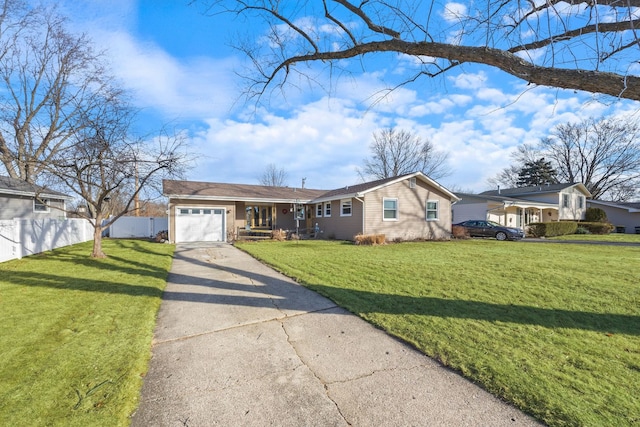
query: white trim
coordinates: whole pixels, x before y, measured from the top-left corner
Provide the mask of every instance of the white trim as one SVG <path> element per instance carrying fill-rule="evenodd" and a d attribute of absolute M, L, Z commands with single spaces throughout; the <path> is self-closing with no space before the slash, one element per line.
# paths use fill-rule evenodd
<path fill-rule="evenodd" d="M 351 198 L 347 199 L 341 199 L 340 202 L 340 216 L 343 217 L 348 217 L 352 216 L 353 212 L 353 202 Z M 349 211 L 351 211 L 347 214 L 344 213 L 344 209 L 345 205 L 348 201 L 349 207 Z"/>
<path fill-rule="evenodd" d="M 389 198 L 385 197 L 383 198 L 382 209 L 382 217 L 383 221 L 398 221 L 399 219 L 399 207 L 398 198 Z M 395 212 L 395 217 L 391 218 L 386 218 L 385 213 L 387 210 L 391 211 L 391 209 L 386 209 L 385 204 L 387 201 L 391 201 L 395 202 L 395 207 L 393 210 L 394 214 Z"/>
<path fill-rule="evenodd" d="M 50 204 L 51 203 L 50 199 L 44 198 L 33 198 L 33 212 L 36 213 L 51 213 Z M 43 207 L 45 208 L 43 209 L 36 209 L 36 205 Z"/>
<path fill-rule="evenodd" d="M 440 220 L 439 209 L 439 200 L 427 200 L 425 204 L 425 220 L 428 221 L 438 221 Z M 428 212 L 431 211 L 433 212 L 434 210 L 428 208 L 429 204 L 430 203 L 434 203 L 436 204 L 435 211 L 436 217 L 434 218 L 429 218 L 428 216 Z"/>
<path fill-rule="evenodd" d="M 360 192 L 337 194 L 330 197 L 319 197 L 313 200 L 313 202 L 322 202 L 332 200 L 343 200 L 346 198 L 361 198 L 366 194 L 408 179 L 413 177 L 418 178 L 424 182 L 442 191 L 450 200 L 452 202 L 460 200 L 460 198 L 435 181 L 425 175 L 421 172 L 415 172 L 413 174 L 402 176 L 379 185 L 375 187 L 372 187 Z"/>

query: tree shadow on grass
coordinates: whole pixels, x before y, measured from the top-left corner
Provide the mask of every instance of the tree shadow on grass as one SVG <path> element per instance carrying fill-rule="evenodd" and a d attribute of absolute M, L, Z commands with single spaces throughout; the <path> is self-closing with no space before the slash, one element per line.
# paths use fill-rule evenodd
<path fill-rule="evenodd" d="M 433 297 L 382 294 L 359 290 L 342 289 L 313 283 L 309 288 L 331 299 L 340 305 L 354 312 L 361 313 L 409 314 L 414 315 L 476 320 L 541 326 L 548 328 L 567 328 L 617 334 L 640 335 L 640 316 L 611 313 L 599 313 L 509 304 L 498 304 L 486 302 L 463 300 L 456 300 Z"/>
<path fill-rule="evenodd" d="M 103 280 L 71 278 L 50 273 L 18 272 L 3 272 L 3 281 L 20 285 L 154 297 L 162 297 L 167 300 L 253 307 L 273 307 L 302 310 L 312 309 L 306 290 L 270 270 L 234 267 L 220 263 L 207 262 L 177 252 L 174 260 L 190 262 L 193 266 L 194 274 L 169 274 L 169 282 L 176 287 L 164 293 L 156 287 L 133 284 L 124 284 Z M 448 299 L 432 297 L 385 294 L 360 290 L 343 289 L 316 283 L 307 287 L 331 299 L 343 307 L 357 313 L 379 313 L 430 316 L 532 325 L 550 328 L 568 328 L 618 334 L 640 335 L 640 316 L 611 313 L 599 313 L 509 304 L 497 304 L 486 302 Z M 158 272 L 137 268 L 123 268 L 124 272 L 157 277 Z M 228 274 L 222 280 L 209 277 L 208 269 L 221 270 Z M 183 285 L 187 285 L 201 291 L 179 289 Z M 195 275 L 196 268 L 201 270 Z"/>
<path fill-rule="evenodd" d="M 2 281 L 14 285 L 18 285 L 28 287 L 42 287 L 61 290 L 80 291 L 127 295 L 160 298 L 162 297 L 162 290 L 158 287 L 135 284 L 127 284 L 89 278 L 79 278 L 47 273 L 13 271 L 11 272 L 3 272 Z"/>

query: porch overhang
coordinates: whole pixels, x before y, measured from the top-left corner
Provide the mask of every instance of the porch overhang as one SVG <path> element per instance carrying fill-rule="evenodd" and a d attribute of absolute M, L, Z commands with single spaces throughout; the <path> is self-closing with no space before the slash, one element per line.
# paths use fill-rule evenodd
<path fill-rule="evenodd" d="M 505 210 L 510 207 L 520 208 L 525 209 L 552 210 L 558 211 L 559 209 L 558 205 L 553 204 L 537 202 L 527 201 L 506 201 L 502 203 Z"/>

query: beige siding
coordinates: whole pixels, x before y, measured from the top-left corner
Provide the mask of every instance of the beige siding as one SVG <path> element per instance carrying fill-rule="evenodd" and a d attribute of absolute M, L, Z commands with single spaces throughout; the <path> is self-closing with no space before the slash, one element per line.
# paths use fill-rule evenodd
<path fill-rule="evenodd" d="M 352 212 L 351 216 L 341 216 L 341 200 L 335 200 L 331 202 L 331 217 L 328 218 L 324 216 L 320 218 L 318 217 L 314 218 L 318 224 L 322 232 L 322 237 L 328 239 L 349 240 L 353 240 L 354 236 L 362 232 L 363 211 L 361 202 L 352 198 Z"/>
<path fill-rule="evenodd" d="M 451 203 L 449 198 L 442 192 L 429 186 L 418 179 L 415 188 L 409 188 L 409 180 L 405 180 L 366 194 L 365 230 L 363 234 L 384 234 L 388 240 L 441 239 L 449 239 L 451 234 Z M 383 220 L 383 198 L 397 199 L 398 220 Z M 438 201 L 438 220 L 426 220 L 426 205 L 427 201 Z"/>
<path fill-rule="evenodd" d="M 561 220 L 579 220 L 584 219 L 586 211 L 586 198 L 582 192 L 574 188 L 564 190 L 559 195 L 559 200 L 558 202 L 560 207 L 559 212 L 559 216 Z M 568 206 L 565 207 L 563 203 L 563 194 L 568 195 Z M 580 206 L 580 197 L 582 200 L 582 206 Z"/>

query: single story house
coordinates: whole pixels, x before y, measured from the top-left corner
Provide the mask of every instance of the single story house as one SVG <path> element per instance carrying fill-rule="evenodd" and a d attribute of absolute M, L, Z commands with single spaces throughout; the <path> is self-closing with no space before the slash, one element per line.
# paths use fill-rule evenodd
<path fill-rule="evenodd" d="M 597 200 L 587 200 L 587 206 L 589 207 L 602 209 L 606 213 L 608 221 L 615 226 L 618 232 L 631 233 L 640 233 L 640 202 L 623 203 L 617 202 L 612 202 Z"/>
<path fill-rule="evenodd" d="M 453 222 L 457 223 L 468 220 L 479 219 L 491 220 L 503 225 L 516 228 L 523 228 L 528 224 L 536 222 L 546 222 L 566 220 L 579 220 L 584 219 L 587 206 L 586 199 L 592 196 L 583 183 L 572 183 L 570 184 L 557 184 L 529 187 L 502 189 L 487 191 L 477 194 L 455 193 L 461 200 L 453 206 Z"/>
<path fill-rule="evenodd" d="M 313 189 L 169 180 L 163 181 L 163 193 L 169 200 L 169 240 L 173 242 L 208 241 L 226 241 L 234 239 L 240 230 L 274 230 L 319 229 L 322 237 L 343 240 L 352 240 L 357 234 L 384 234 L 388 240 L 437 239 L 449 239 L 451 232 L 451 205 L 459 199 L 451 192 L 420 172 L 349 186 L 329 191 Z"/>
<path fill-rule="evenodd" d="M 54 191 L 17 179 L 0 175 L 0 220 L 5 220 L 18 218 L 27 219 L 36 219 L 51 218 L 55 219 L 66 218 L 65 210 L 67 201 L 71 200 L 72 198 L 60 192 Z"/>

